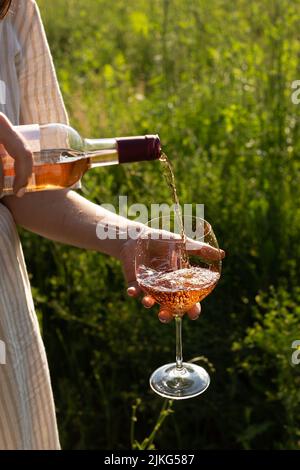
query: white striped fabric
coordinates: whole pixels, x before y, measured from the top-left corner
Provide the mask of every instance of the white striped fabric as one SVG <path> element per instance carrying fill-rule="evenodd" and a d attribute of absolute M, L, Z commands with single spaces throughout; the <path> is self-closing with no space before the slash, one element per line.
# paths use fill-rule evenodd
<path fill-rule="evenodd" d="M 0 206 L 0 337 L 6 346 L 6 364 L 0 365 L 0 449 L 45 450 L 60 448 L 57 429 L 54 404 L 47 361 L 32 300 L 31 292 L 23 255 L 18 235 L 11 214 L 1 203 Z"/>
<path fill-rule="evenodd" d="M 47 361 L 34 308 L 29 282 L 21 246 L 13 220 L 9 212 L 0 201 L 0 340 L 6 343 L 6 364 L 0 364 L 0 449 L 60 449 L 50 378 Z M 33 0 L 13 0 L 10 13 L 0 24 L 0 111 L 6 114 L 14 124 L 22 124 L 56 122 L 69 123 L 57 80 L 53 64 L 37 5 Z"/>
<path fill-rule="evenodd" d="M 68 118 L 58 84 L 52 59 L 37 5 L 33 0 L 14 0 L 9 14 L 0 24 L 0 78 L 6 89 L 6 103 L 0 102 L 0 111 L 7 115 L 14 124 L 42 124 L 50 122 L 68 123 Z"/>

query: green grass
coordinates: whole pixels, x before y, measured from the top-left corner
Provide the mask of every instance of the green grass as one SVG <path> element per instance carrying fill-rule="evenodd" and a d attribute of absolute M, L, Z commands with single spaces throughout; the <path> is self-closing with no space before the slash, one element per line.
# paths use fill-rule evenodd
<path fill-rule="evenodd" d="M 203 353 L 215 366 L 210 389 L 200 398 L 173 404 L 173 411 L 154 438 L 157 448 L 247 448 L 299 448 L 299 369 L 290 365 L 290 339 L 299 339 L 299 320 L 298 295 L 300 250 L 299 120 L 300 108 L 291 103 L 291 82 L 300 78 L 299 45 L 299 0 L 237 0 L 233 2 L 222 0 L 114 0 L 38 0 L 71 122 L 85 136 L 103 137 L 153 133 L 158 133 L 174 166 L 181 203 L 205 203 L 205 216 L 212 223 L 220 243 L 227 253 L 222 279 L 214 294 L 203 302 L 203 315 L 197 323 L 184 322 L 184 349 L 186 360 Z M 137 398 L 141 399 L 137 443 L 150 434 L 161 407 L 161 400 L 149 392 L 148 377 L 154 368 L 173 357 L 173 327 L 159 324 L 154 313 L 143 309 L 139 303 L 127 298 L 119 263 L 107 257 L 53 244 L 24 233 L 23 242 L 49 359 L 63 447 L 75 449 L 130 448 L 131 409 Z M 128 195 L 128 202 L 159 203 L 171 201 L 158 164 L 154 162 L 92 171 L 84 179 L 84 195 L 95 202 L 117 204 L 119 194 Z"/>

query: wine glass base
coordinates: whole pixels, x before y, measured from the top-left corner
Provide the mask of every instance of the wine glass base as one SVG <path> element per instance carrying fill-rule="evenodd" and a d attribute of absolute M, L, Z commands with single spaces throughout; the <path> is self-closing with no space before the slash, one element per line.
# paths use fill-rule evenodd
<path fill-rule="evenodd" d="M 189 363 L 182 363 L 182 369 L 177 369 L 175 363 L 170 363 L 160 367 L 154 371 L 150 378 L 150 385 L 153 391 L 159 395 L 166 398 L 178 400 L 191 398 L 199 395 L 207 389 L 210 383 L 210 378 L 205 369 L 195 364 Z"/>

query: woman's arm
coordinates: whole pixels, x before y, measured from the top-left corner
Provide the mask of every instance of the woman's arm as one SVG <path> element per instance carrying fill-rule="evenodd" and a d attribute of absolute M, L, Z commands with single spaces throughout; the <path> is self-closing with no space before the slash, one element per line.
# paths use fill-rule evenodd
<path fill-rule="evenodd" d="M 141 292 L 136 282 L 134 262 L 136 245 L 136 241 L 132 239 L 99 239 L 97 235 L 97 228 L 98 224 L 112 228 L 116 227 L 118 231 L 125 232 L 129 229 L 136 229 L 141 225 L 113 213 L 87 200 L 72 190 L 63 190 L 59 191 L 48 191 L 26 194 L 21 200 L 13 196 L 8 196 L 3 199 L 4 204 L 9 208 L 17 224 L 31 231 L 55 241 L 85 249 L 95 250 L 118 258 L 122 263 L 125 277 L 128 283 L 128 294 L 136 298 Z M 197 319 L 200 313 L 200 305 L 196 304 L 188 313 L 190 319 Z M 172 319 L 172 313 L 160 309 L 159 316 L 160 321 L 166 322 Z M 145 296 L 142 301 L 145 307 L 152 307 L 155 302 L 151 297 Z"/>
<path fill-rule="evenodd" d="M 124 240 L 116 239 L 105 239 L 100 240 L 97 236 L 97 227 L 99 223 L 111 227 L 118 227 L 118 230 L 125 231 L 132 224 L 138 225 L 123 217 L 117 215 L 89 201 L 72 190 L 66 189 L 67 190 L 50 191 L 46 191 L 35 193 L 28 193 L 20 200 L 12 196 L 8 196 L 3 199 L 4 204 L 10 209 L 17 224 L 42 236 L 61 243 L 75 246 L 80 248 L 99 251 L 114 257 L 120 258 Z"/>

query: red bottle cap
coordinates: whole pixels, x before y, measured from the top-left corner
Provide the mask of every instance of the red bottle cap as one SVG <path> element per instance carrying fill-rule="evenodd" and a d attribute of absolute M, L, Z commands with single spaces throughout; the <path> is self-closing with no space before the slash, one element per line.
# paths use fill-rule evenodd
<path fill-rule="evenodd" d="M 117 143 L 117 147 L 119 159 L 119 163 L 123 163 L 136 162 L 142 161 L 159 159 L 161 153 L 161 149 L 160 140 L 158 135 L 148 135 L 144 136 L 139 136 L 119 138 L 116 139 Z"/>

